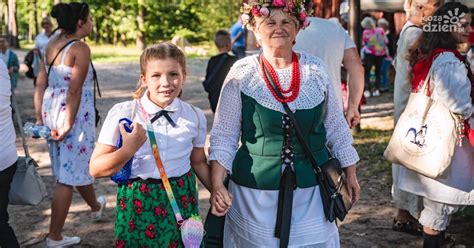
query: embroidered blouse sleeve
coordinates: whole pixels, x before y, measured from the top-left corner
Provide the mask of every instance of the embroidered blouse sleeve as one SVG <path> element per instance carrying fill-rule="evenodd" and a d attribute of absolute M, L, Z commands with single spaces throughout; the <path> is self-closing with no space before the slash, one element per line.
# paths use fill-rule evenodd
<path fill-rule="evenodd" d="M 239 141 L 241 125 L 241 104 L 240 85 L 238 77 L 240 71 L 234 66 L 230 71 L 224 83 L 218 103 L 212 129 L 210 135 L 210 152 L 209 160 L 216 160 L 230 172 L 232 171 L 232 164 L 239 145 Z"/>
<path fill-rule="evenodd" d="M 433 80 L 430 81 L 435 85 L 430 86 L 433 91 L 433 99 L 439 100 L 445 104 L 452 112 L 462 114 L 466 120 L 472 115 L 472 104 L 470 94 L 470 82 L 467 76 L 467 70 L 464 64 L 451 54 L 446 53 L 441 55 L 435 60 L 433 67 Z"/>
<path fill-rule="evenodd" d="M 327 75 L 322 78 L 326 78 L 326 91 L 327 93 L 325 105 L 326 104 L 324 119 L 324 124 L 327 134 L 327 144 L 332 153 L 340 162 L 342 167 L 345 167 L 356 164 L 359 160 L 358 153 L 352 145 L 353 141 L 353 138 L 351 134 L 347 123 L 344 118 L 343 112 L 338 104 L 338 100 L 333 86 L 330 82 Z"/>

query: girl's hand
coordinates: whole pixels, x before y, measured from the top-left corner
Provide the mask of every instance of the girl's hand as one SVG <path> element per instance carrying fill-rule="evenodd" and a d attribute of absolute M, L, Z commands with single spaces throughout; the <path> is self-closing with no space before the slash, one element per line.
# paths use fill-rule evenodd
<path fill-rule="evenodd" d="M 123 143 L 122 149 L 126 149 L 133 156 L 140 147 L 144 144 L 147 139 L 146 131 L 143 127 L 143 126 L 135 122 L 131 124 L 132 132 L 130 133 L 127 132 L 124 127 L 124 124 L 122 123 L 119 124 L 119 129 L 122 137 Z"/>
<path fill-rule="evenodd" d="M 210 201 L 211 203 L 211 213 L 216 216 L 223 216 L 227 213 L 231 206 L 233 197 L 231 193 L 227 190 L 223 184 L 212 190 L 212 192 Z"/>
<path fill-rule="evenodd" d="M 51 132 L 51 139 L 55 141 L 62 141 L 68 134 L 71 131 L 72 127 L 70 126 L 63 126 L 63 127 L 56 129 L 52 129 Z"/>

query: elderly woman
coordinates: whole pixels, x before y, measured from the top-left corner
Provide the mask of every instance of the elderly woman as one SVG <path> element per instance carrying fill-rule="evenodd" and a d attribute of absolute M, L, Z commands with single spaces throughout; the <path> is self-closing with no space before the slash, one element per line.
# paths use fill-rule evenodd
<path fill-rule="evenodd" d="M 458 23 L 447 23 L 439 24 L 434 17 L 434 21 L 428 23 L 426 29 L 410 52 L 410 61 L 413 66 L 413 74 L 412 87 L 416 92 L 423 83 L 426 77 L 430 75 L 429 88 L 431 98 L 444 104 L 452 112 L 463 116 L 466 121 L 472 118 L 474 93 L 470 90 L 474 84 L 474 77 L 469 64 L 465 59 L 456 49 L 458 45 L 466 42 L 470 31 L 471 15 L 467 7 L 459 3 L 449 3 L 443 5 L 434 13 L 435 17 L 441 17 L 455 12 L 465 20 Z M 403 190 L 423 197 L 423 207 L 418 221 L 423 225 L 424 247 L 439 247 L 445 243 L 444 231 L 446 230 L 450 217 L 466 205 L 474 205 L 474 156 L 473 149 L 469 144 L 467 138 L 461 134 L 458 138 L 462 138 L 462 146 L 457 146 L 450 166 L 441 178 L 433 179 L 426 177 L 404 168 L 400 169 L 399 187 Z M 438 28 L 439 32 L 431 32 L 429 28 Z"/>
<path fill-rule="evenodd" d="M 354 204 L 358 200 L 360 191 L 357 181 L 355 164 L 359 159 L 357 152 L 352 146 L 353 139 L 338 103 L 337 97 L 322 60 L 317 57 L 302 53 L 298 54 L 291 50 L 299 29 L 308 25 L 302 1 L 296 0 L 286 1 L 250 1 L 242 7 L 245 24 L 255 33 L 258 42 L 264 50 L 262 54 L 251 56 L 237 61 L 229 72 L 223 87 L 211 133 L 210 157 L 212 169 L 212 190 L 211 201 L 213 214 L 219 216 L 226 215 L 224 230 L 224 247 L 299 247 L 304 246 L 339 247 L 339 236 L 336 223 L 327 221 L 324 215 L 319 187 L 310 163 L 306 158 L 292 126 L 287 121 L 287 116 L 281 102 L 286 102 L 294 114 L 319 165 L 325 164 L 331 153 L 340 160 L 347 176 L 347 184 Z M 278 189 L 290 171 L 294 171 L 297 185 L 290 185 L 293 198 L 280 199 L 284 193 Z M 275 93 L 269 84 L 269 79 L 262 73 L 262 62 L 270 72 L 271 77 L 284 94 L 283 99 Z M 228 190 L 223 186 L 223 181 L 227 174 L 231 174 Z M 239 148 L 239 139 L 242 144 Z"/>

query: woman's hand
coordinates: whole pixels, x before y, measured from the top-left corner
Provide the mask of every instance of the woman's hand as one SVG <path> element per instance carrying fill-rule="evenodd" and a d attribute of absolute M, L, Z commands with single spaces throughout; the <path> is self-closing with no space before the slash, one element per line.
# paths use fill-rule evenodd
<path fill-rule="evenodd" d="M 62 127 L 57 129 L 52 129 L 51 132 L 51 139 L 55 141 L 62 141 L 68 134 L 71 131 L 72 127 L 73 126 L 70 126 L 66 125 Z"/>
<path fill-rule="evenodd" d="M 43 126 L 44 124 L 43 120 L 41 118 L 37 118 L 35 124 L 39 126 Z"/>
<path fill-rule="evenodd" d="M 360 196 L 360 187 L 357 180 L 356 173 L 356 167 L 355 165 L 351 165 L 351 166 L 344 168 L 344 170 L 346 177 L 346 185 L 349 195 L 350 196 L 352 201 L 352 205 L 353 205 L 359 200 Z"/>
<path fill-rule="evenodd" d="M 135 122 L 131 124 L 132 132 L 130 133 L 127 132 L 124 127 L 124 124 L 122 123 L 119 124 L 119 129 L 122 137 L 123 145 L 121 149 L 124 149 L 133 156 L 140 147 L 144 144 L 147 139 L 146 131 L 143 127 L 143 126 Z"/>
<path fill-rule="evenodd" d="M 213 189 L 211 195 L 210 201 L 211 205 L 211 213 L 216 216 L 223 216 L 227 213 L 231 206 L 233 197 L 231 193 L 227 190 L 223 184 L 221 184 Z"/>

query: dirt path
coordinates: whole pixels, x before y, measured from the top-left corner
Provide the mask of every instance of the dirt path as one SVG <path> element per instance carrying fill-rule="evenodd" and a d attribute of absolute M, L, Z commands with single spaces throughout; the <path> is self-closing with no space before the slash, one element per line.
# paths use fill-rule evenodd
<path fill-rule="evenodd" d="M 387 169 L 374 172 L 373 166 L 378 166 L 382 160 L 381 153 L 378 149 L 371 156 L 378 158 L 376 164 L 368 164 L 363 161 L 359 167 L 359 178 L 362 189 L 362 196 L 360 201 L 353 209 L 348 217 L 340 226 L 341 246 L 346 247 L 405 247 L 421 245 L 421 239 L 411 236 L 391 231 L 391 223 L 394 210 L 390 201 L 390 190 L 391 184 L 390 173 Z M 114 239 L 114 219 L 116 186 L 107 178 L 97 180 L 94 184 L 97 192 L 106 196 L 108 204 L 102 221 L 98 223 L 90 223 L 90 210 L 76 191 L 64 228 L 64 235 L 79 235 L 82 239 L 82 243 L 78 247 L 111 247 Z M 100 64 L 96 65 L 98 72 L 102 94 L 102 98 L 98 100 L 98 105 L 102 118 L 115 103 L 130 99 L 131 93 L 135 88 L 139 69 L 137 63 L 119 63 L 117 64 Z M 21 244 L 26 247 L 42 247 L 49 228 L 51 194 L 37 206 L 9 206 L 10 222 L 15 230 Z M 205 94 L 200 83 L 203 79 L 206 64 L 206 60 L 198 59 L 190 59 L 188 63 L 188 78 L 183 93 L 183 99 L 204 110 L 208 119 L 208 131 L 212 124 L 212 114 Z M 369 99 L 368 104 L 364 107 L 362 127 L 366 129 L 381 130 L 389 130 L 393 128 L 391 116 L 393 108 L 390 93 L 377 98 Z M 50 193 L 54 183 L 51 173 L 49 157 L 47 153 L 45 142 L 41 140 L 28 139 L 29 146 L 33 157 L 37 160 L 40 166 L 39 170 Z M 19 86 L 16 91 L 24 122 L 33 119 L 33 86 L 31 80 L 23 78 L 19 81 Z M 208 201 L 210 194 L 201 188 L 199 198 L 201 214 L 205 215 L 209 206 Z M 382 142 L 376 140 L 360 144 L 370 147 Z M 17 139 L 18 152 L 22 154 L 21 141 Z"/>

